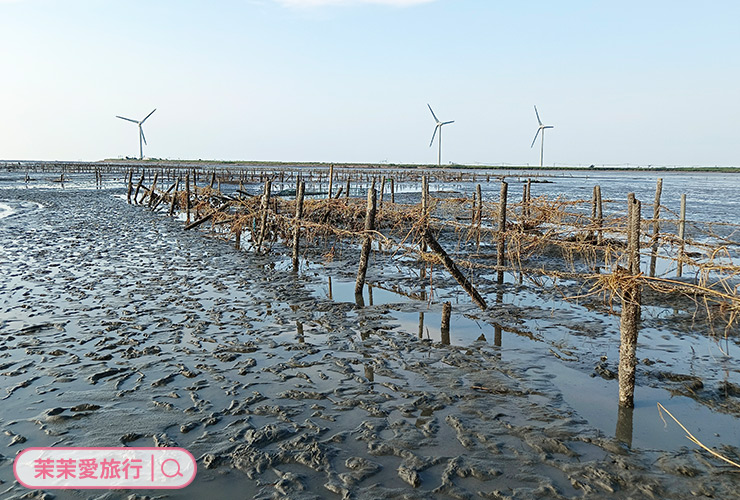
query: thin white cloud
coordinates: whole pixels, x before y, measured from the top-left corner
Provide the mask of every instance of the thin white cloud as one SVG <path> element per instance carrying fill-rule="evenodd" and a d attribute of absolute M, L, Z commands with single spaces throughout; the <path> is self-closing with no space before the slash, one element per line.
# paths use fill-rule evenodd
<path fill-rule="evenodd" d="M 284 6 L 291 7 L 305 8 L 327 6 L 336 6 L 343 5 L 347 6 L 365 4 L 375 4 L 392 6 L 397 7 L 406 7 L 434 2 L 436 0 L 274 0 L 278 3 Z"/>

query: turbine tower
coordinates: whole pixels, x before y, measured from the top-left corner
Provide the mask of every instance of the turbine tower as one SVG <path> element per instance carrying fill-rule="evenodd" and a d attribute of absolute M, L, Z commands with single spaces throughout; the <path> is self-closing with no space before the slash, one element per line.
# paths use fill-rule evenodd
<path fill-rule="evenodd" d="M 531 148 L 533 147 L 540 132 L 542 132 L 541 143 L 540 167 L 543 167 L 544 143 L 545 129 L 554 128 L 554 126 L 547 126 L 543 125 L 537 110 L 536 105 L 534 107 L 539 126 L 535 135 L 532 143 Z"/>
<path fill-rule="evenodd" d="M 121 116 L 116 115 L 117 118 L 131 122 L 136 123 L 138 126 L 139 131 L 140 153 L 140 160 L 143 160 L 143 144 L 147 144 L 146 141 L 142 126 L 145 121 L 156 111 L 156 108 L 148 114 L 145 118 L 140 121 L 135 120 Z"/>
<path fill-rule="evenodd" d="M 442 126 L 449 124 L 454 123 L 454 121 L 441 122 L 436 116 L 433 111 L 429 103 L 428 106 L 436 123 L 436 124 L 432 138 L 430 142 L 430 148 L 432 145 L 437 131 L 439 131 L 438 146 L 438 166 L 441 166 L 441 161 L 442 139 Z"/>

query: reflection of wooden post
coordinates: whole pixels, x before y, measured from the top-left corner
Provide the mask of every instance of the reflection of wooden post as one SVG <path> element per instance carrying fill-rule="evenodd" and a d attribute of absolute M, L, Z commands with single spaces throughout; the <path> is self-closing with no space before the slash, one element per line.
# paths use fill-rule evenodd
<path fill-rule="evenodd" d="M 265 181 L 264 195 L 263 193 L 261 208 L 261 218 L 260 231 L 257 243 L 257 253 L 261 252 L 263 244 L 267 229 L 267 223 L 269 206 L 271 186 L 271 180 L 269 179 Z"/>
<path fill-rule="evenodd" d="M 372 241 L 372 232 L 374 228 L 374 223 L 377 206 L 375 183 L 374 180 L 368 192 L 365 226 L 365 234 L 360 259 L 355 288 L 355 296 L 362 296 L 371 249 Z"/>
<path fill-rule="evenodd" d="M 292 262 L 294 271 L 298 271 L 299 263 L 300 228 L 301 228 L 300 222 L 303 214 L 303 207 L 305 184 L 303 181 L 299 181 L 296 198 L 296 207 L 294 227 Z"/>
<path fill-rule="evenodd" d="M 659 221 L 660 213 L 660 201 L 662 190 L 662 178 L 658 178 L 655 195 L 653 217 L 653 227 L 651 259 L 650 261 L 649 276 L 651 277 L 655 276 L 656 268 L 657 255 L 659 244 L 659 236 L 660 225 Z"/>
<path fill-rule="evenodd" d="M 503 267 L 505 264 L 505 243 L 506 221 L 507 200 L 508 184 L 503 179 L 501 184 L 498 220 L 498 240 L 497 251 L 498 283 L 503 284 Z"/>
<path fill-rule="evenodd" d="M 680 217 L 678 231 L 678 237 L 680 242 L 680 246 L 679 250 L 677 268 L 677 278 L 682 276 L 685 243 L 684 239 L 685 235 L 686 209 L 686 194 L 682 194 L 681 196 Z"/>
<path fill-rule="evenodd" d="M 617 440 L 625 444 L 628 448 L 632 448 L 633 434 L 633 417 L 634 409 L 631 407 L 627 407 L 620 405 L 618 407 L 618 416 L 615 436 Z"/>
<path fill-rule="evenodd" d="M 442 316 L 441 321 L 441 340 L 442 344 L 446 345 L 450 345 L 450 325 L 451 307 L 451 303 L 448 301 L 443 304 Z"/>
<path fill-rule="evenodd" d="M 627 281 L 622 290 L 622 307 L 620 323 L 620 334 L 621 338 L 620 347 L 619 374 L 619 405 L 634 408 L 635 369 L 637 364 L 636 351 L 640 313 L 640 290 L 639 285 L 635 278 L 640 272 L 639 242 L 640 232 L 640 203 L 631 192 L 628 196 L 628 226 L 627 230 L 628 242 L 627 248 L 628 266 L 628 276 L 624 277 Z"/>

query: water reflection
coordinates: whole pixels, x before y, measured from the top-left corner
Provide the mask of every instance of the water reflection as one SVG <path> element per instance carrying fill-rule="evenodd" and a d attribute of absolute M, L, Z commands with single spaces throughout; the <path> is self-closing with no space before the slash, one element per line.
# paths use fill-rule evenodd
<path fill-rule="evenodd" d="M 618 413 L 616 430 L 615 434 L 617 440 L 623 443 L 630 448 L 632 447 L 633 435 L 633 420 L 634 410 L 633 408 L 621 405 L 618 405 Z"/>

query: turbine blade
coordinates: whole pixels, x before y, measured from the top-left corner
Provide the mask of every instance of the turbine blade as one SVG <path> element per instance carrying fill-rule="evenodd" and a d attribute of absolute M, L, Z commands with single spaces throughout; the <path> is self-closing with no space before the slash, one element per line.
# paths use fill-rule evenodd
<path fill-rule="evenodd" d="M 440 125 L 437 125 L 434 130 L 434 132 L 430 142 L 430 147 L 432 146 L 434 139 L 436 135 L 437 131 L 440 127 Z"/>
<path fill-rule="evenodd" d="M 541 128 L 538 128 L 531 145 L 530 147 L 532 148 L 533 147 L 540 132 Z M 544 132 L 543 133 L 544 135 Z"/>
<path fill-rule="evenodd" d="M 430 105 L 428 104 L 430 111 L 434 118 L 437 123 L 441 123 L 440 122 L 434 113 Z M 436 133 L 436 130 L 435 131 Z"/>
<path fill-rule="evenodd" d="M 542 123 L 536 107 L 536 104 L 534 107 L 536 114 L 539 125 L 542 126 Z"/>
<path fill-rule="evenodd" d="M 141 122 L 143 124 L 156 110 L 156 108 L 148 114 Z"/>
<path fill-rule="evenodd" d="M 142 129 L 140 125 L 140 133 L 142 138 L 145 145 L 147 145 L 147 142 L 145 136 L 143 132 L 143 127 Z"/>
<path fill-rule="evenodd" d="M 120 116 L 116 115 L 116 119 L 117 118 L 128 121 L 139 124 L 139 122 L 135 120 Z"/>
<path fill-rule="evenodd" d="M 453 121 L 449 121 L 441 123 L 440 125 L 444 125 L 454 123 L 454 119 Z"/>

